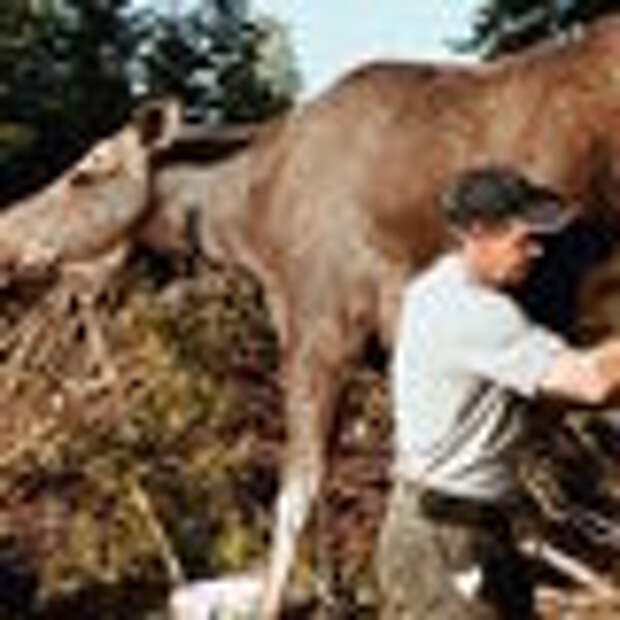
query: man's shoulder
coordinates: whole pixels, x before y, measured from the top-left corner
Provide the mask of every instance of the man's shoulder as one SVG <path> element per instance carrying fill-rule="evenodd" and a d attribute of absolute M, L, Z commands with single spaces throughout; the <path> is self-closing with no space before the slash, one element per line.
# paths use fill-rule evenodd
<path fill-rule="evenodd" d="M 450 312 L 460 302 L 466 302 L 467 298 L 477 295 L 468 277 L 462 257 L 456 253 L 448 253 L 441 256 L 424 270 L 410 280 L 405 290 L 405 299 L 409 305 L 432 305 L 435 311 L 443 311 Z"/>
<path fill-rule="evenodd" d="M 430 289 L 436 288 L 441 289 L 447 285 L 454 286 L 460 278 L 462 270 L 461 259 L 457 254 L 449 253 L 440 256 L 422 271 L 411 278 L 407 284 L 405 291 L 406 296 L 415 297 L 425 293 Z"/>
<path fill-rule="evenodd" d="M 458 257 L 451 255 L 445 255 L 440 257 L 431 265 L 411 279 L 407 284 L 404 291 L 402 317 L 403 323 L 416 333 L 416 338 L 427 337 L 436 338 L 445 326 L 458 320 L 455 314 L 455 308 L 463 302 L 455 301 L 455 298 L 462 298 L 468 294 L 462 291 L 461 273 Z"/>
<path fill-rule="evenodd" d="M 461 257 L 457 254 L 450 253 L 442 256 L 417 277 L 412 279 L 408 284 L 405 291 L 405 305 L 409 313 L 417 314 L 422 310 L 426 314 L 431 313 L 433 321 L 439 321 L 446 327 L 453 325 L 455 329 L 470 331 L 472 324 L 481 329 L 513 326 L 525 319 L 517 303 L 506 293 L 474 282 L 467 272 Z"/>

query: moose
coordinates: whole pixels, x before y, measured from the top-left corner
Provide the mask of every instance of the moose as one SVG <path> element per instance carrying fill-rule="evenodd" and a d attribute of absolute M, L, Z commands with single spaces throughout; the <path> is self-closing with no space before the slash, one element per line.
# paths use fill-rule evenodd
<path fill-rule="evenodd" d="M 271 554 L 265 573 L 260 616 L 266 620 L 278 617 L 297 541 L 319 491 L 325 464 L 326 437 L 333 421 L 335 397 L 347 367 L 355 361 L 369 335 L 377 334 L 388 349 L 393 337 L 403 283 L 432 260 L 449 239 L 436 205 L 445 186 L 462 170 L 491 163 L 516 167 L 532 180 L 556 189 L 568 203 L 579 205 L 584 219 L 602 221 L 604 229 L 617 236 L 620 212 L 620 18 L 608 18 L 594 23 L 572 40 L 546 43 L 519 55 L 471 67 L 402 62 L 375 62 L 353 71 L 313 101 L 260 126 L 204 133 L 182 125 L 178 105 L 151 105 L 117 133 L 101 143 L 45 190 L 0 213 L 0 269 L 6 282 L 48 269 L 70 270 L 75 265 L 93 264 L 134 242 L 169 251 L 193 245 L 212 260 L 239 264 L 254 274 L 264 287 L 267 304 L 277 331 L 287 427 L 287 451 L 276 505 Z"/>

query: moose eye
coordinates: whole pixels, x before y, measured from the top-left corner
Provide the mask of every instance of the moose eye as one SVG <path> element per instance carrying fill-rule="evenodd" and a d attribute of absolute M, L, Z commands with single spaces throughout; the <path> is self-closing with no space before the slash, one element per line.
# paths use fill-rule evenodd
<path fill-rule="evenodd" d="M 80 187 L 91 184 L 94 178 L 93 172 L 86 169 L 78 169 L 71 175 L 70 180 L 71 185 L 74 186 Z"/>

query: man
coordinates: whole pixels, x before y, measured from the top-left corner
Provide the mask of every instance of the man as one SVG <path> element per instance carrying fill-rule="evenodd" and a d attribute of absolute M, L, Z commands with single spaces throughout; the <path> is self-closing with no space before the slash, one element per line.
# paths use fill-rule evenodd
<path fill-rule="evenodd" d="M 444 213 L 454 234 L 455 246 L 406 287 L 393 367 L 396 460 L 394 487 L 379 547 L 378 574 L 385 600 L 382 615 L 385 620 L 467 620 L 471 618 L 532 618 L 532 589 L 523 562 L 512 543 L 508 517 L 516 491 L 514 458 L 527 435 L 528 418 L 536 414 L 527 404 L 538 395 L 556 396 L 594 405 L 601 403 L 620 385 L 620 340 L 610 340 L 590 350 L 575 350 L 559 336 L 531 322 L 510 295 L 510 289 L 524 282 L 534 261 L 543 255 L 542 237 L 562 230 L 573 217 L 553 192 L 533 184 L 512 170 L 496 167 L 468 171 L 456 181 L 443 202 Z"/>

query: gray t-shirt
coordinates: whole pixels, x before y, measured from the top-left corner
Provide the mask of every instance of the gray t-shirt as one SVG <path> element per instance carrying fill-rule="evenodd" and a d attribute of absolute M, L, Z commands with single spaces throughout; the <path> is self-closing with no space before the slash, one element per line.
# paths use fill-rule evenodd
<path fill-rule="evenodd" d="M 392 393 L 395 410 L 396 474 L 416 481 L 423 486 L 462 496 L 494 500 L 514 489 L 513 457 L 525 433 L 524 416 L 528 399 L 535 395 L 539 382 L 559 352 L 567 346 L 561 338 L 532 322 L 509 296 L 477 282 L 469 273 L 459 253 L 445 255 L 406 287 L 392 371 Z"/>

